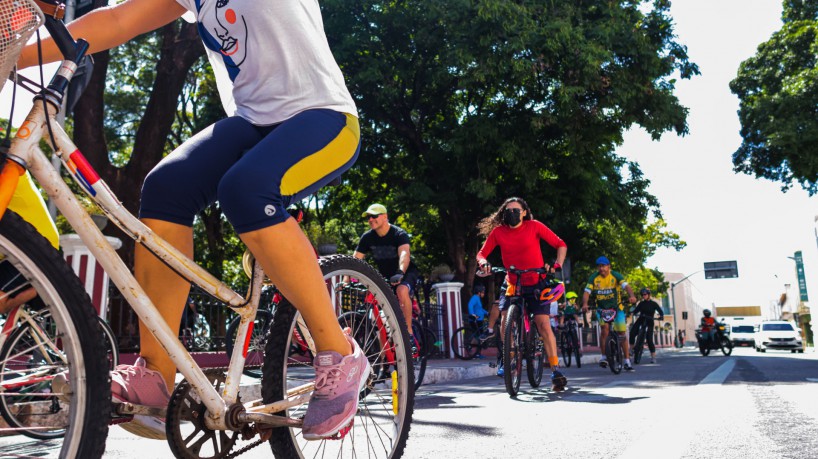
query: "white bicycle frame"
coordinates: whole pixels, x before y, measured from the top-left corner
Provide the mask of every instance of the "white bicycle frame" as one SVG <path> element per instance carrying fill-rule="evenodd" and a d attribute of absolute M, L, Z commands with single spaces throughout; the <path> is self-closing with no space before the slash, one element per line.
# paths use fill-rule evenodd
<path fill-rule="evenodd" d="M 228 409 L 237 402 L 240 381 L 249 344 L 250 328 L 256 316 L 264 274 L 260 265 L 255 261 L 250 290 L 245 298 L 235 292 L 157 235 L 125 209 L 81 153 L 55 119 L 59 110 L 57 102 L 46 96 L 46 103 L 37 98 L 25 121 L 17 131 L 8 155 L 10 160 L 29 170 L 39 184 L 72 226 L 142 321 L 167 352 L 174 363 L 200 397 L 208 412 L 206 425 L 213 430 L 229 429 L 225 415 Z M 125 264 L 108 242 L 37 144 L 41 138 L 50 143 L 52 139 L 45 123 L 49 123 L 55 144 L 51 146 L 74 179 L 103 210 L 107 217 L 137 242 L 144 246 L 184 278 L 225 303 L 241 317 L 235 343 L 243 343 L 241 352 L 233 352 L 222 392 L 219 394 L 164 320 Z M 258 422 L 270 425 L 300 426 L 300 421 L 268 414 L 305 403 L 314 385 L 308 384 L 289 391 L 286 400 L 265 406 L 258 400 L 245 404 L 246 411 L 238 415 L 240 422 Z M 59 72 L 73 72 L 74 63 L 65 62 Z M 141 413 L 139 407 L 130 406 L 131 413 Z M 4 170 L 3 178 L 10 177 Z"/>

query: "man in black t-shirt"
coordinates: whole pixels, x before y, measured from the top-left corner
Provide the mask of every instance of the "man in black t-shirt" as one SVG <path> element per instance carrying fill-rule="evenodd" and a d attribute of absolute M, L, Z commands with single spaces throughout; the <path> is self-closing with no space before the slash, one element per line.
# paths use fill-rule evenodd
<path fill-rule="evenodd" d="M 664 320 L 663 310 L 651 297 L 651 291 L 647 288 L 642 288 L 640 292 L 641 300 L 632 311 L 635 321 L 631 328 L 630 339 L 631 349 L 633 349 L 633 345 L 636 338 L 636 333 L 640 324 L 645 323 L 646 329 L 645 340 L 649 348 L 651 356 L 651 363 L 655 363 L 655 345 L 653 341 L 654 318 L 654 314 L 658 312 L 660 321 Z"/>
<path fill-rule="evenodd" d="M 380 204 L 372 204 L 362 215 L 368 222 L 371 229 L 363 234 L 354 253 L 355 258 L 364 259 L 367 253 L 371 255 L 379 271 L 389 282 L 393 287 L 399 300 L 402 311 L 406 320 L 409 333 L 412 334 L 412 309 L 411 292 L 418 277 L 419 273 L 410 256 L 410 238 L 408 233 L 401 228 L 389 223 L 386 208 Z"/>

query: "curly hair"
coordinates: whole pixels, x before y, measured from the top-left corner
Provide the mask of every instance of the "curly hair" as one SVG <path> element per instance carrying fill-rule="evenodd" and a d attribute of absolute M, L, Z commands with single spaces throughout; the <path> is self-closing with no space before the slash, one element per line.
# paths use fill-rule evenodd
<path fill-rule="evenodd" d="M 503 212 L 508 205 L 513 202 L 519 203 L 526 212 L 526 214 L 523 220 L 529 220 L 533 219 L 533 215 L 528 205 L 525 200 L 519 197 L 510 197 L 504 201 L 497 211 L 480 221 L 477 226 L 480 235 L 486 237 L 496 228 L 504 224 L 502 218 Z"/>

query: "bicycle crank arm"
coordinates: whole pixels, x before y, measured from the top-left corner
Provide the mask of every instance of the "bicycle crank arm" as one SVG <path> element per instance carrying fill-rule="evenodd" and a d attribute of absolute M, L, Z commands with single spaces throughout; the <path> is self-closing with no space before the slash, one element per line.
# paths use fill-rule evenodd
<path fill-rule="evenodd" d="M 294 406 L 302 405 L 308 402 L 311 395 L 311 393 L 305 393 L 294 397 L 293 397 L 270 404 L 264 405 L 260 405 L 255 402 L 247 409 L 247 414 L 255 414 L 279 412 Z"/>
<path fill-rule="evenodd" d="M 253 422 L 267 426 L 278 427 L 295 427 L 300 428 L 303 424 L 303 419 L 297 419 L 257 412 L 244 412 L 238 414 L 238 420 L 241 422 L 248 423 Z"/>
<path fill-rule="evenodd" d="M 113 410 L 115 414 L 122 416 L 144 415 L 165 418 L 167 417 L 167 407 L 152 407 L 141 405 L 137 405 L 130 403 L 119 403 L 113 402 L 114 408 Z"/>

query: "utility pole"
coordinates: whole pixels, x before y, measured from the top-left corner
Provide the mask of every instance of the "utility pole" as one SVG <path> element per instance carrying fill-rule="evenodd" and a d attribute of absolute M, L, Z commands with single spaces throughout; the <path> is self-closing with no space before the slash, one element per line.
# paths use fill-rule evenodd
<path fill-rule="evenodd" d="M 701 270 L 690 274 L 684 277 L 677 282 L 671 282 L 671 306 L 674 322 L 674 326 L 676 329 L 676 339 L 680 341 L 678 347 L 683 347 L 684 343 L 681 342 L 681 338 L 679 334 L 680 328 L 677 319 L 675 299 L 675 287 L 683 282 L 693 275 L 703 271 Z"/>

